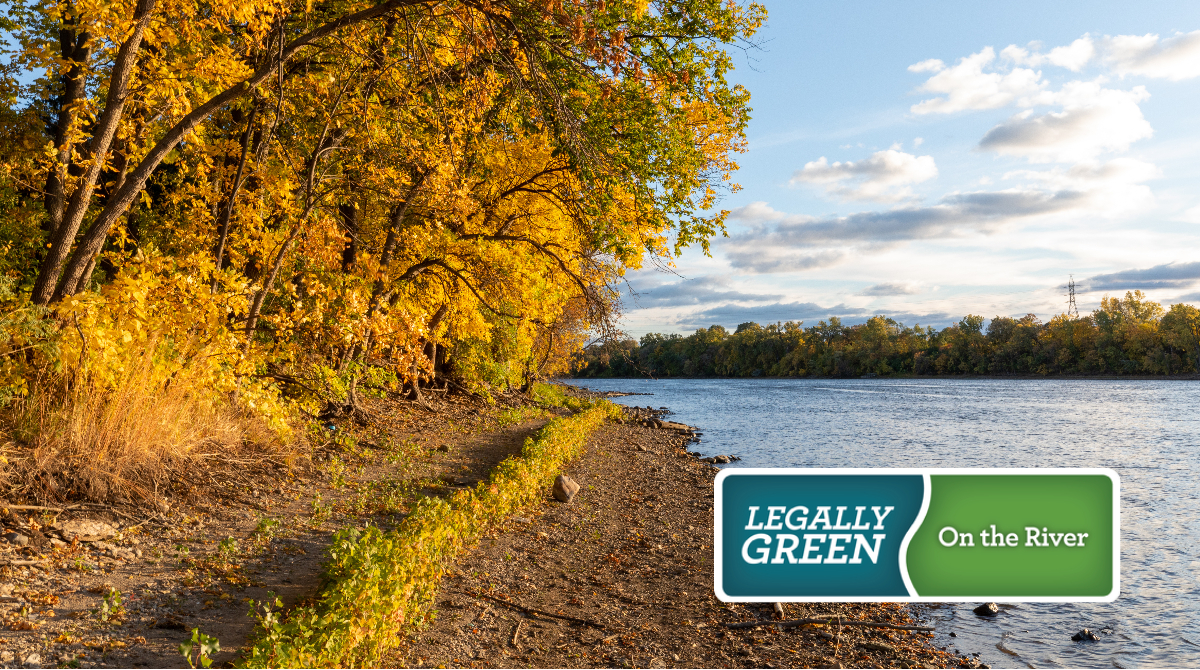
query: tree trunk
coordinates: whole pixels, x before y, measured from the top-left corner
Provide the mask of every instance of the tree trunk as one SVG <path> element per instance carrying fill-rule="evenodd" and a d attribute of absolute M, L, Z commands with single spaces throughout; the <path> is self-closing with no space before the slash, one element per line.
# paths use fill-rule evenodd
<path fill-rule="evenodd" d="M 64 19 L 64 27 L 59 31 L 62 58 L 72 64 L 61 80 L 63 88 L 62 95 L 55 100 L 57 111 L 55 121 L 48 130 L 54 139 L 54 146 L 57 152 L 55 162 L 48 171 L 45 192 L 44 205 L 48 216 L 42 227 L 52 236 L 62 222 L 65 204 L 65 181 L 71 165 L 71 147 L 66 145 L 68 131 L 76 119 L 76 106 L 86 95 L 86 78 L 84 70 L 90 55 L 90 35 L 85 32 L 76 34 L 74 30 L 66 26 L 74 22 L 70 19 Z"/>
<path fill-rule="evenodd" d="M 101 250 L 110 229 L 131 205 L 161 161 L 199 124 L 217 110 L 248 93 L 261 84 L 275 71 L 279 64 L 288 60 L 304 47 L 344 27 L 375 18 L 402 6 L 419 3 L 424 0 L 388 0 L 380 4 L 325 24 L 288 44 L 270 61 L 248 78 L 233 85 L 193 110 L 166 132 L 131 174 L 123 186 L 105 206 L 80 243 L 75 255 L 64 272 L 62 265 L 70 248 L 62 250 L 53 263 L 44 263 L 39 275 L 34 298 L 34 303 L 41 304 L 77 293 L 89 279 L 84 275 L 90 260 Z M 62 279 L 56 292 L 53 288 L 61 273 Z"/>
<path fill-rule="evenodd" d="M 258 106 L 256 104 L 252 109 L 241 142 L 241 152 L 234 179 L 218 229 L 218 240 L 214 248 L 214 260 L 216 268 L 217 276 L 225 266 L 225 248 L 238 193 L 242 185 L 249 147 Z M 218 277 L 214 275 L 211 291 L 215 292 L 218 284 Z"/>
<path fill-rule="evenodd" d="M 351 202 L 339 205 L 339 214 L 346 231 L 347 239 L 342 256 L 342 273 L 350 273 L 354 268 L 357 261 L 359 225 L 359 210 L 355 203 Z"/>
<path fill-rule="evenodd" d="M 110 147 L 122 117 L 128 93 L 129 80 L 135 66 L 144 32 L 154 10 L 156 0 L 138 0 L 133 17 L 135 21 L 133 32 L 121 46 L 114 61 L 105 107 L 89 147 L 89 152 L 92 162 L 71 197 L 61 222 L 50 236 L 50 248 L 41 265 L 31 299 L 35 304 L 44 305 L 56 294 L 56 284 L 79 228 L 90 204 L 97 181 L 107 161 Z M 101 247 L 97 246 L 93 251 L 75 259 L 85 267 L 91 264 Z"/>

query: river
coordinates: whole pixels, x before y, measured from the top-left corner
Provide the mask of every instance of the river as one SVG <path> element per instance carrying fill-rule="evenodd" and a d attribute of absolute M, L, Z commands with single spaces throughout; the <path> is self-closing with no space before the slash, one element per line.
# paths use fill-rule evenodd
<path fill-rule="evenodd" d="M 744 460 L 728 467 L 1108 467 L 1121 475 L 1121 595 L 1115 602 L 1100 604 L 1002 604 L 999 617 L 983 618 L 972 613 L 973 603 L 921 607 L 921 615 L 937 626 L 936 645 L 950 645 L 965 653 L 977 652 L 990 667 L 1200 667 L 1200 551 L 1200 383 L 1168 380 L 830 379 L 586 379 L 567 382 L 595 390 L 653 393 L 613 399 L 627 405 L 669 407 L 675 420 L 697 426 L 705 433 L 696 449 L 705 455 L 736 454 Z M 1072 642 L 1070 636 L 1084 626 L 1100 633 L 1099 642 Z"/>

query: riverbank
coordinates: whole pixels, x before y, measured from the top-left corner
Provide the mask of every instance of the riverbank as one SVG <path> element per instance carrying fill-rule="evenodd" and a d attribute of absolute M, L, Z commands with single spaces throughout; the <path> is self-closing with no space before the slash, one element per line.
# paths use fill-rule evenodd
<path fill-rule="evenodd" d="M 285 610 L 316 595 L 334 531 L 371 524 L 386 529 L 396 526 L 422 497 L 449 497 L 483 479 L 504 459 L 519 453 L 526 440 L 562 410 L 539 407 L 520 396 L 499 396 L 494 406 L 474 396 L 428 394 L 429 410 L 398 399 L 363 399 L 369 422 L 360 425 L 347 416 L 324 422 L 324 432 L 295 461 L 217 461 L 162 495 L 155 507 L 126 504 L 0 504 L 4 538 L 0 544 L 0 663 L 9 667 L 188 667 L 178 648 L 196 630 L 219 641 L 222 648 L 211 657 L 217 667 L 235 662 L 247 649 L 258 620 L 246 614 L 251 602 L 272 603 L 277 597 Z"/>
<path fill-rule="evenodd" d="M 549 496 L 529 516 L 511 519 L 461 560 L 437 594 L 438 617 L 431 627 L 412 636 L 387 664 L 413 667 L 981 667 L 973 658 L 930 646 L 928 633 L 838 626 L 836 620 L 864 620 L 903 625 L 917 624 L 910 608 L 888 603 L 786 604 L 781 615 L 770 605 L 721 604 L 712 593 L 712 485 L 717 469 L 687 454 L 688 437 L 677 429 L 648 427 L 659 411 L 627 409 L 623 423 L 604 425 L 589 439 L 585 456 L 564 469 L 582 488 L 567 505 Z M 731 630 L 729 623 L 829 617 L 836 623 L 787 629 L 771 625 Z"/>
<path fill-rule="evenodd" d="M 337 420 L 328 424 L 329 440 L 314 447 L 308 459 L 290 465 L 267 462 L 213 470 L 156 509 L 78 504 L 57 509 L 25 509 L 9 504 L 4 526 L 11 539 L 0 548 L 7 565 L 0 566 L 0 664 L 8 666 L 135 667 L 188 667 L 178 648 L 196 630 L 222 643 L 212 660 L 219 666 L 235 663 L 247 650 L 257 622 L 246 610 L 278 597 L 285 611 L 316 596 L 333 532 L 340 528 L 396 527 L 423 496 L 450 498 L 483 480 L 553 417 L 569 411 L 537 406 L 515 395 L 492 407 L 476 397 L 431 397 L 432 412 L 395 400 L 368 401 L 369 425 Z M 462 557 L 433 600 L 433 624 L 404 640 L 385 666 L 533 667 L 712 666 L 976 667 L 972 659 L 933 649 L 924 634 L 831 627 L 727 629 L 729 622 L 775 620 L 772 608 L 724 604 L 712 598 L 712 482 L 717 470 L 686 453 L 691 431 L 661 420 L 664 410 L 627 409 L 620 422 L 603 425 L 589 438 L 585 455 L 565 468 L 583 487 L 569 505 L 548 497 L 526 516 L 507 520 Z M 786 605 L 786 618 L 838 617 L 904 624 L 914 623 L 910 610 L 898 605 Z"/>

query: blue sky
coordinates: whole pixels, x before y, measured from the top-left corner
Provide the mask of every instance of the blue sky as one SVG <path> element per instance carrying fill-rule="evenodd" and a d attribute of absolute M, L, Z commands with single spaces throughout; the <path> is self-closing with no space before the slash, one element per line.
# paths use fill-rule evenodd
<path fill-rule="evenodd" d="M 737 180 L 744 189 L 726 198 L 730 238 L 715 242 L 711 259 L 692 249 L 676 260 L 675 274 L 646 270 L 630 275 L 623 326 L 635 337 L 648 332 L 686 332 L 713 324 L 802 320 L 811 325 L 832 315 L 853 322 L 884 313 L 905 323 L 944 326 L 971 312 L 985 316 L 1036 314 L 1045 319 L 1065 309 L 1065 282 L 1074 275 L 1081 312 L 1096 308 L 1102 296 L 1137 289 L 1166 304 L 1200 300 L 1200 3 L 1041 2 L 990 3 L 768 2 L 769 22 L 759 35 L 763 48 L 736 55 L 735 80 L 750 89 L 754 111 Z"/>

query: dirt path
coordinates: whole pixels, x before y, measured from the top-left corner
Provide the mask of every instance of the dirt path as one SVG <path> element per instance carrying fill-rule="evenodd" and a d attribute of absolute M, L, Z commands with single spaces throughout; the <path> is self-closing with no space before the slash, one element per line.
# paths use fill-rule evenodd
<path fill-rule="evenodd" d="M 931 648 L 924 633 L 814 626 L 782 631 L 773 626 L 731 631 L 725 623 L 773 618 L 773 608 L 720 603 L 712 593 L 712 484 L 717 469 L 688 456 L 677 433 L 628 423 L 603 427 L 591 440 L 586 456 L 566 470 L 583 488 L 569 505 L 548 498 L 528 519 L 515 519 L 462 559 L 456 572 L 444 581 L 438 599 L 438 622 L 411 639 L 387 664 L 392 666 L 459 667 L 977 667 L 973 659 Z M 837 617 L 912 624 L 908 608 L 893 604 L 786 604 L 786 618 Z"/>
<path fill-rule="evenodd" d="M 40 565 L 0 567 L 0 665 L 10 667 L 188 667 L 178 649 L 194 628 L 221 641 L 221 652 L 213 658 L 218 666 L 232 662 L 244 649 L 255 622 L 247 614 L 249 600 L 262 602 L 278 596 L 287 607 L 314 594 L 333 530 L 369 522 L 386 527 L 399 521 L 416 495 L 447 495 L 482 478 L 501 460 L 519 452 L 524 442 L 547 418 L 528 420 L 530 411 L 517 408 L 496 420 L 504 405 L 495 409 L 473 398 L 432 398 L 436 412 L 424 412 L 404 403 L 378 401 L 370 405 L 376 419 L 367 428 L 338 421 L 308 457 L 292 467 L 268 461 L 228 465 L 178 483 L 175 490 L 167 493 L 168 511 L 88 505 L 58 513 L 17 509 L 3 517 L 4 533 L 32 540 L 29 547 L 0 539 L 0 566 L 5 561 L 41 561 Z M 78 519 L 106 522 L 116 534 L 106 539 L 52 546 L 55 525 Z"/>

